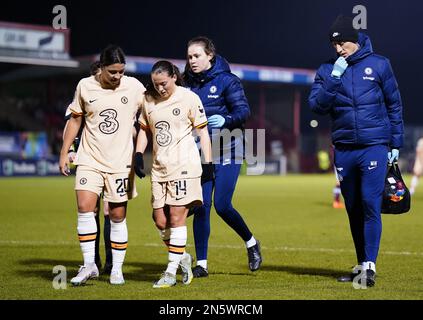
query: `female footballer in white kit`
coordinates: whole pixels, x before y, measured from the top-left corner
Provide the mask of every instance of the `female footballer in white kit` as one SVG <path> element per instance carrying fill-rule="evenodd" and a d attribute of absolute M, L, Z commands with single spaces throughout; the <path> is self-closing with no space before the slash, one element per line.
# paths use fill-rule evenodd
<path fill-rule="evenodd" d="M 203 200 L 202 193 L 201 180 L 213 180 L 213 168 L 211 154 L 211 144 L 207 129 L 207 118 L 201 101 L 196 94 L 181 86 L 182 80 L 178 68 L 168 61 L 158 61 L 153 67 L 151 73 L 152 84 L 147 86 L 142 111 L 139 118 L 141 129 L 138 136 L 135 158 L 135 171 L 140 178 L 145 176 L 144 172 L 143 153 L 148 143 L 146 131 L 150 130 L 152 134 L 153 150 L 153 161 L 151 174 L 153 218 L 163 240 L 168 247 L 168 267 L 159 280 L 154 283 L 153 288 L 166 288 L 176 285 L 176 273 L 180 264 L 183 275 L 183 284 L 188 285 L 193 277 L 191 269 L 192 258 L 185 250 L 187 239 L 186 219 L 189 208 L 195 205 L 201 205 Z M 194 127 L 199 137 L 204 159 L 203 166 L 195 141 L 193 131 Z"/>
<path fill-rule="evenodd" d="M 128 236 L 126 221 L 126 213 L 127 201 L 137 196 L 132 168 L 133 156 L 133 130 L 134 120 L 141 104 L 145 88 L 136 78 L 125 76 L 125 56 L 121 48 L 116 46 L 107 46 L 100 55 L 101 73 L 79 80 L 74 99 L 71 105 L 72 116 L 68 123 L 60 156 L 60 170 L 63 175 L 68 176 L 69 161 L 67 153 L 77 134 L 84 116 L 85 126 L 82 132 L 81 141 L 74 163 L 77 167 L 75 186 L 78 210 L 78 222 L 77 229 L 84 262 L 78 272 L 77 276 L 70 280 L 73 285 L 83 285 L 87 280 L 98 277 L 99 272 L 94 260 L 97 229 L 94 212 L 99 197 L 102 191 L 104 199 L 109 203 L 111 226 L 110 236 L 113 263 L 110 279 L 110 284 L 124 284 L 122 269 L 127 246 Z"/>

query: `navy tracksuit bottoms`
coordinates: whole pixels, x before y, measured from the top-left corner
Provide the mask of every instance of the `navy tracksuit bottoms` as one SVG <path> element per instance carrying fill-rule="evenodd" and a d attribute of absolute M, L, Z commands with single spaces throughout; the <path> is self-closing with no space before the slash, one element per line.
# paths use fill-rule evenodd
<path fill-rule="evenodd" d="M 387 161 L 388 145 L 353 146 L 337 145 L 335 148 L 335 166 L 341 185 L 341 189 L 349 219 L 350 227 L 356 251 L 358 265 L 359 264 L 370 261 L 375 263 L 378 255 L 382 229 L 381 212 L 381 206 L 387 167 Z"/>
<path fill-rule="evenodd" d="M 214 164 L 215 180 L 203 184 L 203 206 L 194 208 L 194 214 L 193 229 L 197 260 L 207 260 L 208 245 L 208 241 L 210 233 L 210 214 L 212 202 L 213 188 L 214 190 L 214 206 L 218 215 L 245 241 L 251 240 L 252 234 L 247 225 L 237 210 L 232 207 L 232 199 L 240 171 L 241 164 L 229 163 L 231 164 Z"/>

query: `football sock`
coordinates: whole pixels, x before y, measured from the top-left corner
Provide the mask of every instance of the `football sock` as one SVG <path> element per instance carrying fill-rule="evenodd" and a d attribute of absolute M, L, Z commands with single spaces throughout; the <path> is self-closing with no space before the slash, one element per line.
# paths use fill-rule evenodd
<path fill-rule="evenodd" d="M 245 242 L 246 243 L 246 247 L 248 248 L 253 247 L 257 243 L 255 238 L 254 237 L 253 235 L 251 238 L 251 239 Z"/>
<path fill-rule="evenodd" d="M 166 228 L 168 229 L 160 230 L 159 229 L 159 233 L 161 238 L 163 242 L 166 246 L 167 248 L 169 247 L 170 237 L 170 228 Z M 187 255 L 187 253 L 185 250 L 184 252 L 181 259 Z"/>
<path fill-rule="evenodd" d="M 110 221 L 111 227 L 110 238 L 111 242 L 112 254 L 112 261 L 113 263 L 112 272 L 114 271 L 121 270 L 124 260 L 126 252 L 128 239 L 128 233 L 126 221 L 126 217 L 122 222 L 117 222 Z"/>
<path fill-rule="evenodd" d="M 339 202 L 340 200 L 341 191 L 340 187 L 335 187 L 333 190 L 334 201 Z"/>
<path fill-rule="evenodd" d="M 78 211 L 78 221 L 77 228 L 80 245 L 83 256 L 84 264 L 86 266 L 91 265 L 95 263 L 95 244 L 97 232 L 97 229 L 94 212 L 80 213 Z"/>
<path fill-rule="evenodd" d="M 374 271 L 375 273 L 376 271 L 375 263 L 371 261 L 366 261 L 368 262 L 363 262 L 363 270 L 367 270 L 370 269 Z"/>
<path fill-rule="evenodd" d="M 168 249 L 168 260 L 169 260 L 166 272 L 176 275 L 176 272 L 185 250 L 187 239 L 187 226 L 181 226 L 183 227 L 170 228 L 170 239 Z"/>
<path fill-rule="evenodd" d="M 197 266 L 200 266 L 207 270 L 207 260 L 198 260 L 197 262 Z"/>
<path fill-rule="evenodd" d="M 419 181 L 418 182 L 419 178 L 420 177 L 413 175 L 412 180 L 411 178 L 410 188 L 410 192 L 414 193 Z"/>

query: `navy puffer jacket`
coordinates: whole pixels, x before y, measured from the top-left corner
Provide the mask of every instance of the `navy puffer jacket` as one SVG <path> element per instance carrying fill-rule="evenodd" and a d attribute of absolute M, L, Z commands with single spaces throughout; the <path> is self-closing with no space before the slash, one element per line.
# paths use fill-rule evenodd
<path fill-rule="evenodd" d="M 337 79 L 331 76 L 332 71 L 335 60 L 322 64 L 318 70 L 309 97 L 309 103 L 311 110 L 319 114 L 330 114 L 332 121 L 332 144 L 363 145 L 385 144 L 393 148 L 400 148 L 403 144 L 403 133 L 402 104 L 397 82 L 388 59 L 373 52 L 369 36 L 359 32 L 359 41 L 360 49 L 346 59 L 348 66 L 341 78 Z"/>
<path fill-rule="evenodd" d="M 222 57 L 216 54 L 211 68 L 199 74 L 195 74 L 190 71 L 185 72 L 184 77 L 187 86 L 200 97 L 206 112 L 207 117 L 217 114 L 225 117 L 225 123 L 222 129 L 226 128 L 230 130 L 239 128 L 243 131 L 245 122 L 250 115 L 250 108 L 240 80 L 236 75 L 232 74 L 228 62 Z M 242 137 L 234 139 L 230 143 L 221 145 L 221 151 L 225 153 L 232 151 L 232 155 L 222 155 L 218 158 L 234 158 L 235 147 L 243 142 Z M 211 134 L 212 143 L 219 139 L 219 135 Z"/>

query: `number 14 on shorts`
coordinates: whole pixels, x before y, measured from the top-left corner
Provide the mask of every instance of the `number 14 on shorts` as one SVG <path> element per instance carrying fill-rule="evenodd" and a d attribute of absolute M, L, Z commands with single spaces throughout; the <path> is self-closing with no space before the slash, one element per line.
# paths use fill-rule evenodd
<path fill-rule="evenodd" d="M 176 193 L 176 200 L 179 200 L 183 198 L 187 193 L 187 189 L 186 180 L 179 180 L 174 182 L 175 183 Z"/>

